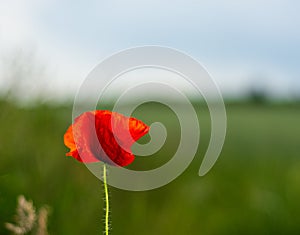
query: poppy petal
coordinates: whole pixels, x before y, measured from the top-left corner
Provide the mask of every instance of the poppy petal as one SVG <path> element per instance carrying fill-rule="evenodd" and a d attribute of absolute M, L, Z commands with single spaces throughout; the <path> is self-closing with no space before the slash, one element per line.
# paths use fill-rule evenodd
<path fill-rule="evenodd" d="M 80 161 L 86 163 L 102 161 L 112 165 L 126 166 L 134 160 L 134 155 L 132 154 L 130 149 L 133 143 L 144 135 L 149 131 L 149 127 L 141 121 L 131 117 L 126 117 L 123 115 L 118 113 L 105 110 L 94 110 L 96 111 L 85 112 L 75 119 L 74 123 L 69 127 L 64 136 L 64 144 L 71 149 L 66 155 L 71 156 Z"/>

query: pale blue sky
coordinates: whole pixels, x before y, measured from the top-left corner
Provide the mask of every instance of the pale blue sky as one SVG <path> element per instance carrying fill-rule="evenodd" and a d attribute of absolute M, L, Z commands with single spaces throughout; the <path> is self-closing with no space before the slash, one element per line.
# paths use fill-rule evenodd
<path fill-rule="evenodd" d="M 121 1 L 114 0 L 106 1 L 92 0 L 88 1 L 54 0 L 43 1 L 33 0 L 3 0 L 0 4 L 0 48 L 3 55 L 15 47 L 25 47 L 34 48 L 38 57 L 48 66 L 51 74 L 50 87 L 63 91 L 66 86 L 70 87 L 69 95 L 73 95 L 90 70 L 99 62 L 111 54 L 129 47 L 151 44 L 172 47 L 185 52 L 195 58 L 207 68 L 219 85 L 224 95 L 236 95 L 241 94 L 250 86 L 256 85 L 264 87 L 273 94 L 284 95 L 291 93 L 300 93 L 300 11 L 300 2 L 295 0 L 268 0 L 264 1 L 252 0 L 240 1 L 236 0 L 188 1 L 143 1 L 139 0 Z"/>

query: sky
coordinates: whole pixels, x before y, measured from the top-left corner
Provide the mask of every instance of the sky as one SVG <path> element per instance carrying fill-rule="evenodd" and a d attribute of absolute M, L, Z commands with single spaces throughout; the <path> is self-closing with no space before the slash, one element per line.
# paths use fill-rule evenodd
<path fill-rule="evenodd" d="M 6 74 L 7 62 L 16 55 L 22 54 L 25 62 L 31 61 L 36 69 L 42 68 L 43 73 L 34 73 L 37 78 L 33 81 L 40 85 L 24 88 L 30 96 L 30 91 L 39 90 L 43 87 L 43 91 L 51 96 L 60 98 L 73 97 L 86 77 L 93 68 L 104 59 L 117 52 L 131 47 L 147 45 L 157 45 L 170 47 L 181 51 L 193 57 L 203 65 L 215 80 L 224 96 L 233 97 L 243 95 L 251 88 L 265 89 L 270 95 L 278 97 L 288 97 L 300 94 L 300 13 L 300 2 L 295 0 L 267 0 L 263 1 L 253 0 L 230 0 L 226 1 L 218 0 L 205 1 L 189 0 L 160 1 L 156 0 L 147 1 L 135 0 L 86 1 L 56 0 L 0 0 L 0 58 L 2 62 L 1 68 L 0 87 L 5 87 L 8 83 Z"/>

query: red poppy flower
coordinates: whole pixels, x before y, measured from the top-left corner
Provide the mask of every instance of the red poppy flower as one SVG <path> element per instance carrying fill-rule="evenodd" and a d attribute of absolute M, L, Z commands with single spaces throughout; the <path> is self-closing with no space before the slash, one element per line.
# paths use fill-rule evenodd
<path fill-rule="evenodd" d="M 123 115 L 118 113 L 105 110 L 96 110 L 94 111 L 86 112 L 77 117 L 72 125 L 69 127 L 64 136 L 64 143 L 70 150 L 65 156 L 71 156 L 80 161 L 86 163 L 97 162 L 101 161 L 112 165 L 125 166 L 129 164 L 135 159 L 130 149 L 133 143 L 144 135 L 149 131 L 149 127 L 141 121 L 131 117 L 126 117 Z"/>

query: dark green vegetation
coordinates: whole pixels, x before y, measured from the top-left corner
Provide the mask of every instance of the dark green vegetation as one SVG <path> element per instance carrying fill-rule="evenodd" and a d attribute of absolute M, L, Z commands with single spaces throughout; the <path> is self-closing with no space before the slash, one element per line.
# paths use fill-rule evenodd
<path fill-rule="evenodd" d="M 162 234 L 221 235 L 300 234 L 300 228 L 300 106 L 296 104 L 292 105 L 275 105 L 227 104 L 228 128 L 227 137 L 222 154 L 213 169 L 205 177 L 199 177 L 197 173 L 208 143 L 209 123 L 207 110 L 198 104 L 202 132 L 199 152 L 190 166 L 179 178 L 162 188 L 146 192 L 131 192 L 115 189 L 111 189 L 112 203 L 112 235 L 141 234 L 145 235 Z M 71 106 L 56 106 L 40 105 L 34 108 L 21 108 L 1 101 L 0 109 L 0 234 L 10 234 L 3 227 L 4 222 L 11 222 L 15 213 L 17 195 L 24 194 L 27 199 L 32 199 L 37 207 L 46 204 L 53 208 L 49 219 L 49 232 L 54 235 L 101 234 L 102 224 L 102 190 L 101 183 L 83 164 L 64 156 L 67 149 L 63 144 L 63 135 L 71 121 Z M 168 108 L 152 105 L 146 105 L 139 108 L 134 115 L 147 123 L 158 121 L 164 122 L 170 134 L 164 147 L 152 157 L 138 157 L 135 163 L 130 167 L 136 169 L 149 169 L 163 164 L 171 158 L 179 141 L 179 125 L 175 115 Z M 148 141 L 146 137 L 140 141 Z"/>

